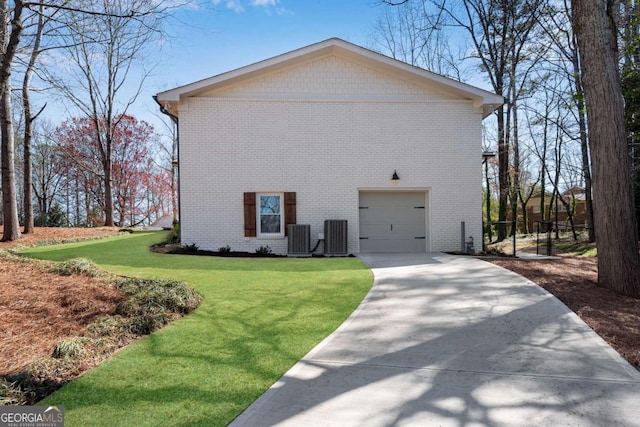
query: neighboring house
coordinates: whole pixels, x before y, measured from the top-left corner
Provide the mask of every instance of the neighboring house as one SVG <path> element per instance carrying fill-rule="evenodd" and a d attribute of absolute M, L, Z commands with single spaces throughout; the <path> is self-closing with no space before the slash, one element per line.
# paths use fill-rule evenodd
<path fill-rule="evenodd" d="M 561 193 L 563 198 L 567 202 L 568 202 L 573 213 L 573 222 L 575 227 L 582 228 L 586 226 L 586 200 L 584 188 L 578 187 L 573 187 Z M 553 193 L 546 192 L 545 195 L 545 202 L 544 213 L 546 217 L 551 211 L 551 217 L 545 219 L 554 223 L 558 222 L 558 228 L 567 230 L 570 226 L 569 221 L 569 213 L 562 202 L 558 201 L 556 210 L 556 203 Z M 541 193 L 536 193 L 527 201 L 527 218 L 530 231 L 536 231 L 537 223 L 542 219 L 541 208 Z M 519 221 L 521 220 L 519 214 Z"/>
<path fill-rule="evenodd" d="M 173 226 L 173 220 L 174 218 L 172 214 L 166 214 L 154 221 L 149 227 L 153 229 L 158 228 L 166 230 L 171 230 Z"/>
<path fill-rule="evenodd" d="M 432 73 L 338 39 L 330 39 L 267 60 L 158 94 L 156 99 L 162 110 L 178 121 L 181 237 L 183 244 L 197 244 L 200 248 L 215 250 L 228 245 L 234 251 L 252 251 L 267 245 L 276 253 L 287 254 L 287 224 L 310 224 L 312 247 L 324 231 L 324 220 L 347 220 L 348 252 L 402 251 L 413 252 L 461 250 L 461 221 L 466 223 L 465 241 L 472 236 L 478 246 L 482 239 L 481 121 L 504 102 L 502 97 Z"/>

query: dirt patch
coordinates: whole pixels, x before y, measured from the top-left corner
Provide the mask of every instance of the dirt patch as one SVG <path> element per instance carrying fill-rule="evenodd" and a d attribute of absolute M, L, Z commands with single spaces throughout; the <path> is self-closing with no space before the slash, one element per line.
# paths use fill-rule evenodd
<path fill-rule="evenodd" d="M 619 295 L 597 285 L 597 259 L 593 257 L 564 256 L 556 260 L 537 260 L 506 258 L 486 260 L 517 273 L 536 283 L 554 295 L 572 310 L 617 351 L 636 368 L 640 369 L 640 300 Z"/>

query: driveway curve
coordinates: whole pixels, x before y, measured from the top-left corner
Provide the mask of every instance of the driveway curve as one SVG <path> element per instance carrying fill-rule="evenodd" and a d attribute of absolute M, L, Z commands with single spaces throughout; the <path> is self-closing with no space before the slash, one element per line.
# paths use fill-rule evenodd
<path fill-rule="evenodd" d="M 359 258 L 372 269 L 375 279 L 372 290 L 350 318 L 299 362 L 233 422 L 232 426 L 592 426 L 640 426 L 640 374 L 563 304 L 540 287 L 515 273 L 474 258 L 434 254 L 361 254 Z"/>

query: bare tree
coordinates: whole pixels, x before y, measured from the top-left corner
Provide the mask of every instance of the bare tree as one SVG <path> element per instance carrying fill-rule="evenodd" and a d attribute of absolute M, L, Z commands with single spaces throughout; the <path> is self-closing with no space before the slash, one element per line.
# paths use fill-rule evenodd
<path fill-rule="evenodd" d="M 498 131 L 499 193 L 499 223 L 505 222 L 509 196 L 511 192 L 514 205 L 519 189 L 519 152 L 517 127 L 518 99 L 521 94 L 530 65 L 526 63 L 531 61 L 531 51 L 535 49 L 529 38 L 535 27 L 542 1 L 514 1 L 464 0 L 460 11 L 447 9 L 455 22 L 469 34 L 482 69 L 488 78 L 495 93 L 505 96 L 509 101 L 506 106 L 501 106 L 496 112 Z M 506 227 L 500 223 L 498 227 L 498 239 L 504 239 L 506 235 Z M 510 163 L 510 155 L 513 150 L 515 159 Z M 513 212 L 514 218 L 517 214 L 514 208 Z M 525 72 L 520 71 L 524 66 Z"/>
<path fill-rule="evenodd" d="M 65 171 L 56 162 L 57 158 L 56 153 L 57 149 L 57 145 L 54 140 L 54 130 L 49 122 L 42 123 L 34 128 L 32 149 L 33 189 L 33 194 L 37 202 L 38 223 L 46 223 L 50 208 L 54 202 L 60 195 L 60 189 L 64 176 L 61 174 Z"/>
<path fill-rule="evenodd" d="M 24 234 L 28 234 L 33 232 L 34 223 L 33 208 L 33 199 L 32 158 L 31 147 L 32 143 L 34 122 L 44 109 L 46 104 L 36 113 L 32 115 L 31 96 L 30 98 L 31 87 L 31 83 L 39 55 L 41 52 L 41 45 L 45 26 L 48 20 L 44 12 L 44 4 L 39 4 L 36 12 L 34 12 L 35 20 L 35 31 L 29 44 L 31 48 L 24 73 L 22 85 L 22 103 L 24 118 L 23 149 L 23 186 Z"/>
<path fill-rule="evenodd" d="M 21 235 L 19 227 L 16 192 L 14 153 L 15 146 L 11 99 L 11 79 L 12 65 L 20 40 L 22 29 L 22 14 L 24 9 L 23 1 L 15 0 L 13 10 L 10 9 L 9 4 L 6 0 L 0 0 L 0 42 L 2 46 L 2 57 L 0 61 L 0 130 L 2 134 L 0 154 L 1 158 L 3 213 L 3 223 L 4 227 L 2 241 L 11 241 L 19 239 Z"/>
<path fill-rule="evenodd" d="M 166 171 L 170 178 L 171 203 L 172 215 L 172 219 L 174 223 L 179 220 L 178 191 L 178 173 L 177 169 L 178 153 L 178 145 L 177 124 L 173 117 L 168 121 L 166 115 L 162 116 L 156 115 L 162 124 L 164 131 L 159 133 L 160 139 L 160 156 L 158 166 Z"/>
<path fill-rule="evenodd" d="M 594 196 L 594 218 L 597 231 L 598 255 L 598 283 L 614 292 L 633 297 L 640 297 L 640 258 L 637 234 L 637 226 L 633 211 L 633 198 L 631 192 L 624 105 L 619 69 L 618 30 L 620 11 L 620 1 L 588 1 L 578 0 L 572 2 L 574 29 L 578 43 L 583 75 L 583 83 L 586 102 L 592 165 Z"/>
<path fill-rule="evenodd" d="M 416 1 L 404 3 L 392 8 L 384 8 L 375 25 L 372 36 L 373 49 L 378 50 L 394 58 L 402 61 L 457 80 L 461 80 L 460 58 L 465 54 L 454 55 L 452 49 L 449 18 L 442 8 L 425 1 L 421 2 Z"/>
<path fill-rule="evenodd" d="M 570 103 L 573 107 L 572 111 L 578 126 L 577 138 L 580 142 L 581 149 L 582 171 L 584 181 L 586 212 L 586 226 L 588 233 L 588 240 L 593 243 L 596 238 L 593 215 L 591 164 L 589 154 L 589 144 L 587 130 L 587 124 L 582 83 L 582 75 L 577 43 L 571 25 L 571 9 L 568 0 L 547 5 L 541 17 L 541 28 L 545 30 L 552 54 L 547 62 L 554 65 L 554 73 L 562 74 L 570 85 L 569 90 L 573 98 Z"/>
<path fill-rule="evenodd" d="M 128 109 L 138 97 L 149 71 L 144 65 L 150 57 L 149 53 L 161 31 L 161 22 L 167 10 L 159 0 L 131 0 L 109 1 L 104 0 L 94 5 L 92 14 L 67 9 L 65 20 L 68 24 L 59 35 L 67 45 L 65 58 L 73 68 L 69 74 L 50 73 L 50 79 L 66 98 L 86 116 L 92 119 L 99 139 L 99 148 L 104 194 L 105 225 L 114 226 L 113 175 L 113 134 L 117 117 L 124 117 Z M 133 70 L 140 71 L 141 76 L 134 82 L 131 77 Z"/>
<path fill-rule="evenodd" d="M 104 0 L 97 2 L 78 0 L 47 2 L 33 2 L 0 0 L 0 41 L 3 45 L 0 60 L 0 125 L 2 133 L 1 145 L 3 216 L 4 227 L 3 240 L 17 240 L 20 236 L 17 208 L 14 156 L 14 140 L 10 88 L 13 65 L 23 33 L 23 15 L 27 9 L 41 14 L 45 11 L 65 11 L 64 15 L 56 20 L 61 30 L 59 35 L 69 35 L 67 47 L 77 46 L 77 58 L 87 57 L 86 68 L 76 75 L 84 76 L 87 83 L 83 88 L 88 94 L 89 102 L 83 104 L 91 117 L 113 117 L 126 111 L 126 107 L 134 101 L 137 95 L 133 96 L 120 112 L 115 109 L 116 95 L 123 87 L 135 61 L 142 53 L 142 47 L 151 39 L 150 35 L 158 33 L 161 19 L 170 7 L 179 7 L 177 2 L 165 7 L 160 0 Z M 108 130 L 104 145 L 105 193 L 110 195 L 110 152 Z M 93 66 L 100 54 L 107 65 L 108 78 L 103 82 Z M 112 224 L 113 205 L 111 200 L 110 205 L 111 218 L 106 221 Z M 74 99 L 81 99 L 81 95 L 72 90 L 73 95 L 79 95 Z M 103 46 L 103 52 L 98 51 L 95 46 Z M 27 119 L 33 118 L 29 112 Z"/>
<path fill-rule="evenodd" d="M 505 97 L 509 102 L 496 110 L 499 180 L 498 240 L 504 239 L 508 235 L 505 227 L 509 195 L 513 204 L 517 203 L 519 182 L 519 159 L 517 109 L 519 97 L 528 89 L 525 85 L 528 74 L 540 54 L 540 45 L 532 41 L 530 37 L 536 29 L 543 0 L 524 0 L 506 1 L 484 0 L 464 0 L 457 2 L 442 0 L 421 0 L 423 4 L 427 3 L 441 11 L 444 15 L 439 21 L 448 23 L 464 31 L 470 39 L 473 49 L 470 57 L 476 60 L 490 83 L 494 92 Z M 398 6 L 408 4 L 411 0 L 382 0 L 382 3 Z"/>

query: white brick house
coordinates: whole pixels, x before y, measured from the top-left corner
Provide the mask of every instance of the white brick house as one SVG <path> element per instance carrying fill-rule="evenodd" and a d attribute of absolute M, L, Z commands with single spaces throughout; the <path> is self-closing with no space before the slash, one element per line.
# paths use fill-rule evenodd
<path fill-rule="evenodd" d="M 348 252 L 387 251 L 449 251 L 461 248 L 461 222 L 466 222 L 466 239 L 471 236 L 479 243 L 482 236 L 481 167 L 481 121 L 504 101 L 499 96 L 398 61 L 338 39 L 330 39 L 267 60 L 158 94 L 156 99 L 163 111 L 178 121 L 179 137 L 180 213 L 182 243 L 212 250 L 228 245 L 235 251 L 252 251 L 267 245 L 276 253 L 287 254 L 287 223 L 310 224 L 312 248 L 328 219 L 348 220 Z"/>

